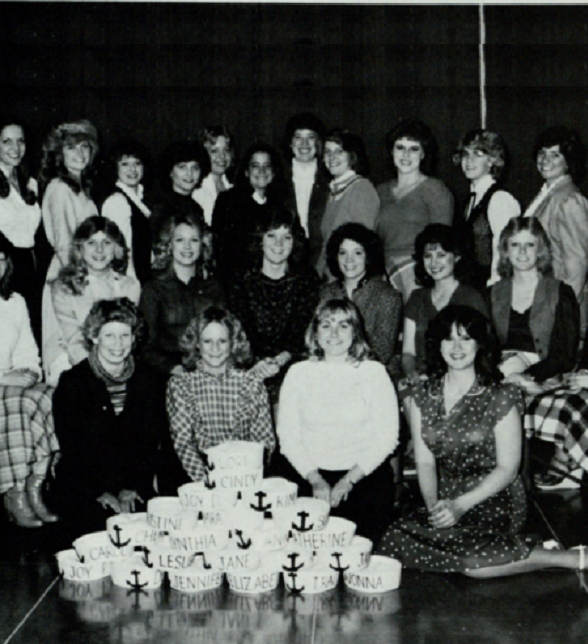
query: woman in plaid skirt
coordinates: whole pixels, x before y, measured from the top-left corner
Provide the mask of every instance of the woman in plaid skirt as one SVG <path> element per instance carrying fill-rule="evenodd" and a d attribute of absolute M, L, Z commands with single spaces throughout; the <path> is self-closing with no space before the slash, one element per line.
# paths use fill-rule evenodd
<path fill-rule="evenodd" d="M 53 390 L 49 385 L 39 383 L 41 376 L 39 353 L 32 334 L 28 311 L 23 297 L 11 289 L 13 266 L 12 260 L 13 244 L 0 232 L 0 335 L 2 339 L 0 350 L 0 490 L 4 497 L 4 505 L 11 520 L 21 527 L 41 527 L 44 522 L 54 522 L 59 519 L 45 507 L 42 497 L 42 488 L 52 455 L 57 452 L 59 447 L 54 431 L 51 410 L 51 398 Z"/>

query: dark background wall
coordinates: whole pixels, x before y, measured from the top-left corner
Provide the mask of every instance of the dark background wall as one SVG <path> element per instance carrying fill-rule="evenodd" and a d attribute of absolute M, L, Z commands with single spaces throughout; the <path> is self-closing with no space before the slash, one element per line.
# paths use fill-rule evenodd
<path fill-rule="evenodd" d="M 235 133 L 241 148 L 257 137 L 278 143 L 287 117 L 299 111 L 312 110 L 330 126 L 342 125 L 361 134 L 366 141 L 375 184 L 388 178 L 390 166 L 382 143 L 386 131 L 402 117 L 417 116 L 428 122 L 437 135 L 440 151 L 437 173 L 458 196 L 467 189 L 460 171 L 451 164 L 451 152 L 461 134 L 480 123 L 478 38 L 479 16 L 478 6 L 371 6 L 297 5 L 1 3 L 0 16 L 4 31 L 1 76 L 3 107 L 22 116 L 29 125 L 34 156 L 51 125 L 85 116 L 96 124 L 106 147 L 122 136 L 133 136 L 143 141 L 156 156 L 173 139 L 194 135 L 202 125 L 223 122 Z M 529 154 L 538 132 L 553 123 L 564 123 L 576 127 L 588 143 L 587 101 L 588 7 L 584 6 L 486 6 L 488 127 L 502 133 L 513 156 L 507 186 L 526 205 L 541 184 Z"/>

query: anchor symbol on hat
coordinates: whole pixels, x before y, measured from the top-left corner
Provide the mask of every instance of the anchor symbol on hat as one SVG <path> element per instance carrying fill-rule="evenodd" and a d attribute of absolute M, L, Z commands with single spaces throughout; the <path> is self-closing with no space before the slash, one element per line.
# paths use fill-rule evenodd
<path fill-rule="evenodd" d="M 306 526 L 306 520 L 310 515 L 306 511 L 301 511 L 296 514 L 300 517 L 301 521 L 300 525 L 298 526 L 292 521 L 292 527 L 299 532 L 306 532 L 312 530 L 315 524 L 311 524 L 308 526 Z"/>
<path fill-rule="evenodd" d="M 148 547 L 144 547 L 142 559 L 143 559 L 144 566 L 145 565 L 149 568 L 153 568 L 154 564 L 150 561 L 149 554 L 150 556 L 150 551 Z"/>
<path fill-rule="evenodd" d="M 74 545 L 73 548 L 80 563 L 85 563 L 85 557 L 80 555 Z"/>
<path fill-rule="evenodd" d="M 142 591 L 142 589 L 148 585 L 148 583 L 140 584 L 139 581 L 140 571 L 134 570 L 130 572 L 134 579 L 134 583 L 129 582 L 129 580 L 126 581 L 127 585 L 134 591 Z"/>
<path fill-rule="evenodd" d="M 112 544 L 116 547 L 120 549 L 127 545 L 131 542 L 130 537 L 125 543 L 121 542 L 120 538 L 120 534 L 122 530 L 117 524 L 112 527 L 116 534 L 116 540 L 113 540 L 109 533 L 109 538 Z"/>
<path fill-rule="evenodd" d="M 294 573 L 304 567 L 304 562 L 297 566 L 296 564 L 296 560 L 299 556 L 299 553 L 291 553 L 286 556 L 290 561 L 290 567 L 286 566 L 282 566 L 283 570 L 292 573 Z"/>
<path fill-rule="evenodd" d="M 329 564 L 329 567 L 335 571 L 339 572 L 343 572 L 350 568 L 348 567 L 350 566 L 342 567 L 341 565 L 340 558 L 342 554 L 343 553 L 335 552 L 331 555 L 336 558 L 337 564 L 337 566 L 332 566 L 334 565 Z"/>
<path fill-rule="evenodd" d="M 292 585 L 285 584 L 287 589 L 291 594 L 296 595 L 300 594 L 305 590 L 305 586 L 298 588 L 296 585 L 297 573 L 293 572 L 289 572 L 286 576 L 292 580 Z"/>
<path fill-rule="evenodd" d="M 205 470 L 204 477 L 204 484 L 207 489 L 211 490 L 215 488 L 216 486 L 216 482 L 212 482 L 210 481 L 209 472 L 208 470 Z"/>
<path fill-rule="evenodd" d="M 201 557 L 202 557 L 204 569 L 209 570 L 212 568 L 212 565 L 207 563 L 205 556 L 205 553 L 202 551 L 195 553 L 195 558 L 200 556 Z"/>
<path fill-rule="evenodd" d="M 248 539 L 246 542 L 243 538 L 243 531 L 241 530 L 235 530 L 235 533 L 239 540 L 238 539 L 237 546 L 241 549 L 246 549 L 250 548 L 252 543 L 251 539 Z"/>
<path fill-rule="evenodd" d="M 267 493 L 263 492 L 264 491 L 259 491 L 254 494 L 258 499 L 258 505 L 250 504 L 251 509 L 261 512 L 264 512 L 270 510 L 272 506 L 271 502 L 267 505 L 263 505 L 263 501 L 264 497 L 267 497 Z"/>

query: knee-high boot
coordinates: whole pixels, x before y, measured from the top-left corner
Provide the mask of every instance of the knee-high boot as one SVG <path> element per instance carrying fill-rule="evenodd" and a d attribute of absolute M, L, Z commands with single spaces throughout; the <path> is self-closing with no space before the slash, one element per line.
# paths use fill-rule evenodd
<path fill-rule="evenodd" d="M 25 481 L 19 482 L 4 494 L 4 505 L 10 520 L 14 522 L 19 526 L 29 528 L 35 528 L 43 526 L 43 521 L 38 518 L 29 504 L 25 487 Z"/>

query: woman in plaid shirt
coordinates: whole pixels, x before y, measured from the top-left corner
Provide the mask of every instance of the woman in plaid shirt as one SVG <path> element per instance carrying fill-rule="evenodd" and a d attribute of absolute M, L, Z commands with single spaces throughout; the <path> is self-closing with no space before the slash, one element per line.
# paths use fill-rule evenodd
<path fill-rule="evenodd" d="M 249 343 L 239 321 L 227 311 L 217 306 L 210 306 L 203 310 L 188 326 L 181 342 L 185 354 L 184 365 L 186 373 L 172 377 L 168 384 L 167 405 L 171 433 L 176 451 L 184 468 L 192 480 L 199 481 L 205 476 L 204 463 L 201 456 L 201 451 L 230 440 L 245 440 L 263 443 L 266 447 L 268 459 L 275 447 L 275 441 L 267 392 L 262 381 L 254 372 L 242 370 L 236 367 L 249 361 L 251 356 Z"/>

